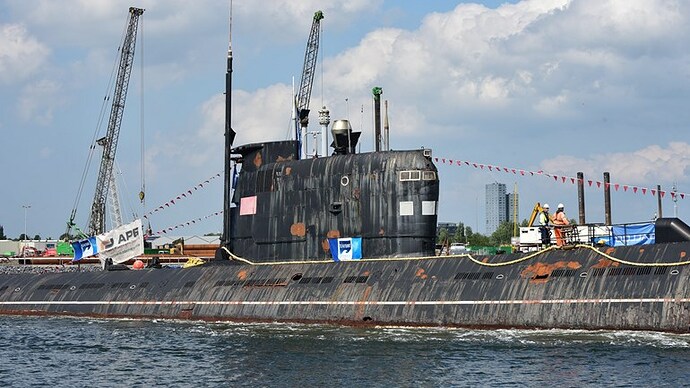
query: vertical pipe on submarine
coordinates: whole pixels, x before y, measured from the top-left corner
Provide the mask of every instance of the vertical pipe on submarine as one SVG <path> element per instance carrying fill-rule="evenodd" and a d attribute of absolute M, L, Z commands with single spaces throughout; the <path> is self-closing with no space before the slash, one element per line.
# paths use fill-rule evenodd
<path fill-rule="evenodd" d="M 375 144 L 375 152 L 381 151 L 381 115 L 380 96 L 383 92 L 381 87 L 374 87 L 372 90 L 374 101 L 374 110 Z"/>
<path fill-rule="evenodd" d="M 609 172 L 603 172 L 604 182 L 604 196 L 605 218 L 605 225 L 612 225 L 611 208 L 610 182 L 610 176 Z"/>
<path fill-rule="evenodd" d="M 661 199 L 661 185 L 657 185 L 657 194 L 658 214 L 658 218 L 663 218 L 662 204 Z"/>
<path fill-rule="evenodd" d="M 386 151 L 390 150 L 389 139 L 389 130 L 388 109 L 388 100 L 384 100 L 384 122 L 383 126 L 384 130 L 383 137 L 383 150 Z"/>
<path fill-rule="evenodd" d="M 577 176 L 578 198 L 579 220 L 579 225 L 585 225 L 585 208 L 584 185 L 584 176 L 583 172 L 577 172 Z"/>

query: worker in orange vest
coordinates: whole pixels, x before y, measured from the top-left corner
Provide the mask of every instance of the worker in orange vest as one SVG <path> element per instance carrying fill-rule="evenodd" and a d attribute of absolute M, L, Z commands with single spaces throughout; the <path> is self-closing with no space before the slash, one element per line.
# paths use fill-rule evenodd
<path fill-rule="evenodd" d="M 557 210 L 553 218 L 554 232 L 556 238 L 556 242 L 559 247 L 564 245 L 563 233 L 561 228 L 570 224 L 564 212 L 564 205 L 559 202 Z"/>

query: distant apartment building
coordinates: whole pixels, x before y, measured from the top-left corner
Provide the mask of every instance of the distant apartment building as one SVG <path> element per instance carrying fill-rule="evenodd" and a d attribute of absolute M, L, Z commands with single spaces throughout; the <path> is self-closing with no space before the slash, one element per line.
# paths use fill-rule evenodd
<path fill-rule="evenodd" d="M 457 232 L 459 225 L 458 223 L 442 222 L 438 222 L 437 225 L 436 234 L 439 235 L 441 230 L 444 229 L 448 232 L 448 234 L 452 236 L 453 235 Z"/>
<path fill-rule="evenodd" d="M 519 222 L 519 199 L 517 193 L 506 193 L 506 184 L 496 182 L 486 185 L 485 190 L 486 229 L 486 234 L 490 235 L 496 231 L 501 223 L 507 221 L 514 221 Z"/>

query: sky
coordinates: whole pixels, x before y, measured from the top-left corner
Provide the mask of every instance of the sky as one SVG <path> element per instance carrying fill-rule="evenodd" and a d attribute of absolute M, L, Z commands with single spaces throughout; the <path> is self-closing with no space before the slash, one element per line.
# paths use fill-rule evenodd
<path fill-rule="evenodd" d="M 485 185 L 499 181 L 520 194 L 520 219 L 528 218 L 535 202 L 564 203 L 568 217 L 578 219 L 577 189 L 570 179 L 581 171 L 585 177 L 586 222 L 604 222 L 603 172 L 610 172 L 613 223 L 648 221 L 657 213 L 657 199 L 649 191 L 661 184 L 663 215 L 690 218 L 690 147 L 688 129 L 690 118 L 690 2 L 674 0 L 402 1 L 372 0 L 234 0 L 232 18 L 232 47 L 234 56 L 232 125 L 237 133 L 235 144 L 286 139 L 289 135 L 293 77 L 298 83 L 314 11 L 324 11 L 317 71 L 312 94 L 311 130 L 318 130 L 317 108 L 326 105 L 333 120 L 347 117 L 362 134 L 361 152 L 373 150 L 372 87 L 383 87 L 383 99 L 388 100 L 392 149 L 432 148 L 441 180 L 439 222 L 462 222 L 480 232 L 485 232 Z M 75 207 L 77 224 L 85 229 L 96 182 L 100 154 L 96 153 L 79 190 L 93 138 L 105 135 L 109 104 L 104 104 L 130 6 L 144 8 L 116 157 L 123 214 L 126 219 L 147 214 L 153 231 L 177 235 L 216 233 L 222 230 L 222 183 L 225 69 L 229 35 L 229 1 L 0 0 L 0 224 L 12 239 L 23 233 L 58 238 Z M 147 197 L 142 205 L 137 195 L 143 186 Z M 676 203 L 670 193 L 676 184 Z"/>

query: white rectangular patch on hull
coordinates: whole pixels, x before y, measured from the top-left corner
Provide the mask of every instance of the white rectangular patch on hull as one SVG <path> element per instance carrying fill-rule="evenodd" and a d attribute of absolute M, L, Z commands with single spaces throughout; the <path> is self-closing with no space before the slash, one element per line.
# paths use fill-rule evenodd
<path fill-rule="evenodd" d="M 422 215 L 435 215 L 436 213 L 436 201 L 422 201 Z"/>
<path fill-rule="evenodd" d="M 413 202 L 411 201 L 401 201 L 399 204 L 399 214 L 402 216 L 410 216 L 414 215 L 414 209 Z"/>

